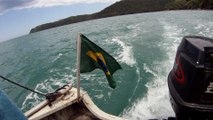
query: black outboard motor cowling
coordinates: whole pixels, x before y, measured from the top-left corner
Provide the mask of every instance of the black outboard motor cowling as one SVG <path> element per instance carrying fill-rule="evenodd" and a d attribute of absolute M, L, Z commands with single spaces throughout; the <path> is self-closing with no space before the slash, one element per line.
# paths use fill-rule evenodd
<path fill-rule="evenodd" d="M 181 43 L 178 48 L 176 55 L 175 62 L 173 68 L 169 74 L 168 79 L 168 83 L 170 95 L 170 100 L 173 108 L 176 114 L 176 118 L 179 120 L 213 120 L 213 39 L 208 38 L 204 37 L 192 36 L 187 36 L 183 38 Z"/>

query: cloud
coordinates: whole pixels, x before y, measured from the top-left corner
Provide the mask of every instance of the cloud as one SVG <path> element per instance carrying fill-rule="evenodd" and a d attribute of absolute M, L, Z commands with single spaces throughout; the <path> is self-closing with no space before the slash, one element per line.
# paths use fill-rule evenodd
<path fill-rule="evenodd" d="M 3 12 L 8 10 L 11 9 L 22 7 L 27 6 L 25 5 L 30 4 L 31 1 L 25 0 L 0 0 L 0 12 Z"/>
<path fill-rule="evenodd" d="M 81 3 L 113 3 L 117 1 L 121 1 L 119 0 L 0 0 L 0 13 L 6 12 L 6 11 L 14 9 L 21 9 L 32 8 L 36 8 L 49 7 L 63 5 L 69 5 Z"/>

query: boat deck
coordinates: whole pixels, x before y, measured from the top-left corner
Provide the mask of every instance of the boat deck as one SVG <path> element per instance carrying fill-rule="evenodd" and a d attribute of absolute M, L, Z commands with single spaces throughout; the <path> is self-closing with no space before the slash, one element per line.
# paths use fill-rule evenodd
<path fill-rule="evenodd" d="M 27 112 L 26 111 L 25 116 L 27 116 L 29 120 L 123 120 L 125 119 L 112 115 L 108 114 L 101 110 L 96 106 L 88 95 L 85 91 L 81 91 L 80 94 L 80 98 L 78 101 L 77 96 L 77 90 L 76 88 L 72 88 L 66 96 L 58 98 L 57 100 L 52 103 L 52 106 L 47 105 L 47 100 L 44 101 Z"/>
<path fill-rule="evenodd" d="M 82 101 L 78 102 L 80 103 L 75 103 L 70 106 L 68 106 L 68 107 L 57 112 L 49 116 L 42 119 L 43 120 L 100 120 L 100 119 L 93 115 L 86 107 Z"/>

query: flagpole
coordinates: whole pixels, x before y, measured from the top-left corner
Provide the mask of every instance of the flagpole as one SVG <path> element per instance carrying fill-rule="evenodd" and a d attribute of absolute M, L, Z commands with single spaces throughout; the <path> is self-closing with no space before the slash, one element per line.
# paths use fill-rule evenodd
<path fill-rule="evenodd" d="M 81 98 L 80 97 L 80 64 L 81 58 L 80 60 L 81 56 L 81 37 L 80 39 L 81 33 L 78 33 L 77 44 L 77 70 L 76 74 L 77 80 L 77 99 Z"/>

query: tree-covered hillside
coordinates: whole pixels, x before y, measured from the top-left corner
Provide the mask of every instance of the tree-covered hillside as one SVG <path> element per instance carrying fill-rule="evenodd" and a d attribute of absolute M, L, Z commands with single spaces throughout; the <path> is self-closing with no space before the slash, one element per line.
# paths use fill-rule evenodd
<path fill-rule="evenodd" d="M 168 3 L 168 8 L 171 9 L 213 9 L 213 0 L 173 0 L 169 5 Z"/>
<path fill-rule="evenodd" d="M 115 3 L 99 12 L 93 14 L 85 15 L 73 16 L 57 21 L 40 25 L 32 29 L 31 29 L 30 33 L 31 33 L 47 29 L 64 25 L 80 22 L 88 20 L 90 20 L 102 18 L 115 16 L 122 15 L 132 14 L 136 13 L 149 12 L 166 10 L 170 10 L 187 9 L 213 9 L 213 0 L 122 0 L 120 1 Z"/>

